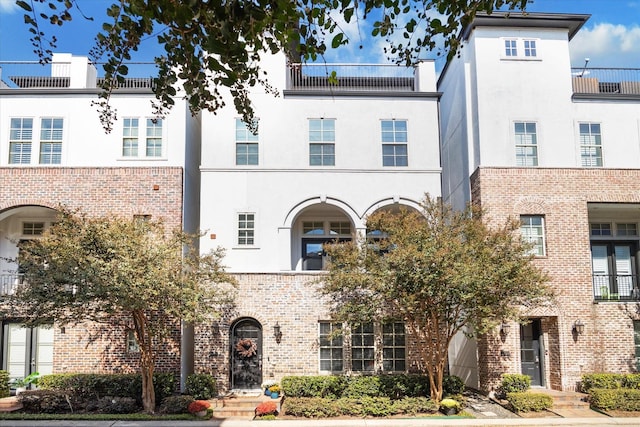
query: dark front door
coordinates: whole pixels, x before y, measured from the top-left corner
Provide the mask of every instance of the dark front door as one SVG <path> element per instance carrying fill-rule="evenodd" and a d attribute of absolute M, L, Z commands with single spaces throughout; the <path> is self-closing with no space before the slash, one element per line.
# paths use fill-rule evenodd
<path fill-rule="evenodd" d="M 531 377 L 531 384 L 534 386 L 544 386 L 543 365 L 543 355 L 541 325 L 540 319 L 532 319 L 529 323 L 520 327 L 521 351 L 521 373 Z"/>
<path fill-rule="evenodd" d="M 241 319 L 231 327 L 230 345 L 231 385 L 231 389 L 260 389 L 262 381 L 262 330 L 260 325 L 255 319 Z"/>

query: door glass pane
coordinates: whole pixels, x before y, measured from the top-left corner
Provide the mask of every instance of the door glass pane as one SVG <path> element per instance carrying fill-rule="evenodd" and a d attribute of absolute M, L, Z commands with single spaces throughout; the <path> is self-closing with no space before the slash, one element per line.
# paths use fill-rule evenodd
<path fill-rule="evenodd" d="M 631 249 L 629 245 L 616 245 L 614 249 L 615 253 L 616 278 L 619 295 L 627 297 L 631 296 L 633 286 L 632 281 Z"/>
<path fill-rule="evenodd" d="M 26 377 L 25 367 L 27 348 L 27 330 L 21 327 L 17 324 L 8 324 L 8 342 L 7 369 L 11 379 Z"/>
<path fill-rule="evenodd" d="M 39 372 L 40 375 L 47 375 L 53 373 L 53 356 L 54 334 L 53 328 L 37 328 L 37 335 L 38 339 L 36 353 L 36 362 L 35 371 Z"/>
<path fill-rule="evenodd" d="M 608 298 L 609 294 L 609 272 L 607 246 L 605 245 L 592 245 L 591 251 L 592 253 L 592 265 L 593 275 L 594 293 L 595 297 Z"/>

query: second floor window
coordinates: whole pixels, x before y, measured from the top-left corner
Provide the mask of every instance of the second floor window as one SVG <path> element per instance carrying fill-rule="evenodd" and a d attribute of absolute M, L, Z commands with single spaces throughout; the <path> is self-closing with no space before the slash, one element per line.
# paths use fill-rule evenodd
<path fill-rule="evenodd" d="M 240 118 L 236 118 L 235 127 L 236 155 L 236 165 L 259 165 L 259 160 L 258 153 L 259 155 L 258 134 L 253 132 L 248 127 Z"/>
<path fill-rule="evenodd" d="M 580 136 L 581 165 L 584 167 L 603 167 L 602 153 L 601 134 L 600 124 L 596 123 L 583 123 L 579 124 Z"/>
<path fill-rule="evenodd" d="M 520 230 L 523 239 L 528 242 L 533 244 L 531 251 L 532 254 L 536 256 L 544 256 L 545 252 L 544 218 L 540 215 L 528 216 L 520 216 L 521 226 Z"/>
<path fill-rule="evenodd" d="M 123 122 L 122 147 L 122 156 L 130 158 L 143 157 L 147 157 L 151 158 L 163 156 L 163 120 L 150 118 L 145 119 L 141 119 L 134 117 L 124 117 Z M 145 127 L 141 134 L 140 125 Z M 139 135 L 143 135 L 142 139 Z"/>
<path fill-rule="evenodd" d="M 238 245 L 254 245 L 255 241 L 255 213 L 238 213 L 238 239 L 237 241 Z"/>
<path fill-rule="evenodd" d="M 512 39 L 506 39 L 508 40 L 504 40 L 505 46 L 505 56 L 512 57 L 518 56 L 517 55 L 517 45 L 516 40 Z"/>
<path fill-rule="evenodd" d="M 162 119 L 146 119 L 146 157 L 162 157 Z"/>
<path fill-rule="evenodd" d="M 40 164 L 60 164 L 61 162 L 62 143 L 63 133 L 63 118 L 41 118 L 40 143 Z"/>
<path fill-rule="evenodd" d="M 526 57 L 537 57 L 536 42 L 535 40 L 524 40 L 524 53 Z"/>
<path fill-rule="evenodd" d="M 309 162 L 310 166 L 335 166 L 335 119 L 309 119 Z"/>
<path fill-rule="evenodd" d="M 9 153 L 9 164 L 29 164 L 31 161 L 31 152 L 33 133 L 33 118 L 11 118 L 10 124 Z"/>
<path fill-rule="evenodd" d="M 382 150 L 383 162 L 383 166 L 408 166 L 407 143 L 407 120 L 381 120 L 381 127 Z"/>
<path fill-rule="evenodd" d="M 138 157 L 138 152 L 139 118 L 123 118 L 123 150 L 122 155 L 126 157 Z"/>
<path fill-rule="evenodd" d="M 515 145 L 516 151 L 516 166 L 538 166 L 537 140 L 536 123 L 532 122 L 515 122 L 514 125 Z"/>

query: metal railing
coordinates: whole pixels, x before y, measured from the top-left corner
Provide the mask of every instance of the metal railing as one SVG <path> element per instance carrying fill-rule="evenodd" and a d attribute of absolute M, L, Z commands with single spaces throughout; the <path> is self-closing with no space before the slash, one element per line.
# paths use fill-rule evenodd
<path fill-rule="evenodd" d="M 598 274 L 593 274 L 593 283 L 594 297 L 596 301 L 631 300 L 640 300 L 640 290 L 638 287 L 638 277 L 635 275 L 620 275 Z"/>
<path fill-rule="evenodd" d="M 19 286 L 24 283 L 24 279 L 23 274 L 13 273 L 9 274 L 0 274 L 0 295 L 13 295 Z"/>
<path fill-rule="evenodd" d="M 395 65 L 375 64 L 290 64 L 288 70 L 287 90 L 313 90 L 324 91 L 328 90 L 353 91 L 394 91 L 411 92 L 416 91 L 415 78 L 415 68 L 408 68 Z"/>
<path fill-rule="evenodd" d="M 572 73 L 573 89 L 574 93 L 590 93 L 613 94 L 627 94 L 640 95 L 640 69 L 624 68 L 572 68 Z"/>

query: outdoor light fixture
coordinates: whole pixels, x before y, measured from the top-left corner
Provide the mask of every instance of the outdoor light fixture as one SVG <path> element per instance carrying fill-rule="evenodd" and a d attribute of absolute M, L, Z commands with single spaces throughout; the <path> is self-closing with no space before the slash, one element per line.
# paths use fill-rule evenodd
<path fill-rule="evenodd" d="M 505 336 L 506 336 L 509 334 L 511 327 L 511 325 L 505 322 L 506 323 L 502 323 L 500 330 L 500 333 Z"/>
<path fill-rule="evenodd" d="M 579 319 L 577 320 L 576 320 L 573 326 L 573 331 L 579 335 L 582 335 L 584 332 L 585 328 L 585 324 Z"/>
<path fill-rule="evenodd" d="M 279 344 L 281 341 L 282 336 L 281 327 L 277 321 L 276 324 L 274 327 L 274 336 L 277 343 Z"/>

